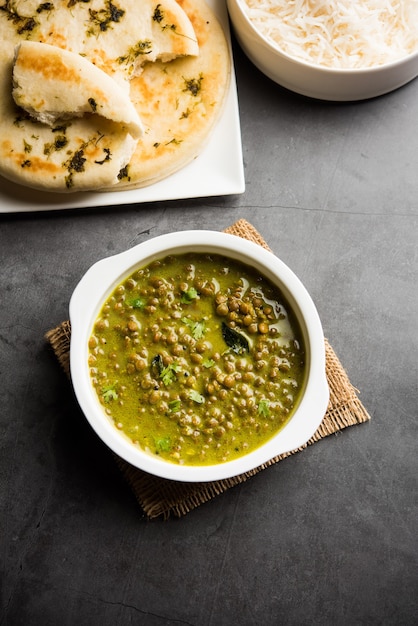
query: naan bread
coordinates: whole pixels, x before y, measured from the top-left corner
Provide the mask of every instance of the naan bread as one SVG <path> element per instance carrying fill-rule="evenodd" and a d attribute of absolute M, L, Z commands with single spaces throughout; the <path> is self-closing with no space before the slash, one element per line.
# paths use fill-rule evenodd
<path fill-rule="evenodd" d="M 58 120 L 63 121 L 94 113 L 120 124 L 137 140 L 142 134 L 142 125 L 137 112 L 128 94 L 114 80 L 88 60 L 80 55 L 48 44 L 25 41 L 18 45 L 13 68 L 13 98 L 16 104 L 26 111 L 33 119 L 53 127 Z"/>
<path fill-rule="evenodd" d="M 230 80 L 230 53 L 224 33 L 218 21 L 203 0 L 178 0 L 192 21 L 199 45 L 199 56 L 179 58 L 170 63 L 155 62 L 145 65 L 142 73 L 131 80 L 130 87 L 131 98 L 143 123 L 145 131 L 126 169 L 126 174 L 118 185 L 117 189 L 142 187 L 158 181 L 177 171 L 196 158 L 203 150 L 222 111 Z"/>
<path fill-rule="evenodd" d="M 165 177 L 182 167 L 199 154 L 220 114 L 229 83 L 230 54 L 222 28 L 203 0 L 163 0 L 159 2 L 143 0 L 56 0 L 52 3 L 35 0 L 7 0 L 0 9 L 0 174 L 16 182 L 39 189 L 66 192 L 85 190 L 115 190 L 143 186 Z M 108 98 L 107 108 L 93 110 L 98 98 L 89 95 L 89 88 L 101 89 L 97 72 L 81 74 L 91 77 L 77 87 L 73 81 L 64 101 L 55 107 L 51 105 L 52 83 L 29 84 L 30 72 L 42 74 L 40 66 L 35 72 L 35 60 L 19 65 L 19 55 L 23 51 L 32 59 L 27 43 L 35 42 L 47 65 L 47 54 L 62 48 L 61 60 L 68 59 L 67 67 L 75 68 L 77 56 L 115 83 L 113 99 L 107 86 L 104 91 Z M 138 125 L 124 113 L 116 113 L 115 102 L 120 95 L 122 109 L 128 96 L 144 131 L 138 141 Z M 27 78 L 24 94 L 15 90 L 16 105 L 12 95 L 13 64 L 17 46 L 23 42 L 14 67 L 18 85 L 19 69 Z M 90 109 L 81 110 L 74 105 L 81 98 L 84 108 L 86 95 Z M 42 98 L 49 104 L 43 109 Z"/>
<path fill-rule="evenodd" d="M 3 5 L 0 9 L 0 47 L 4 46 L 10 52 L 23 40 L 28 40 L 46 43 L 86 56 L 90 61 L 112 76 L 128 78 L 138 72 L 145 61 L 152 62 L 158 59 L 167 60 L 184 55 L 198 55 L 199 50 L 192 24 L 180 4 L 174 0 L 93 0 L 54 0 L 50 2 L 39 0 L 3 0 Z"/>

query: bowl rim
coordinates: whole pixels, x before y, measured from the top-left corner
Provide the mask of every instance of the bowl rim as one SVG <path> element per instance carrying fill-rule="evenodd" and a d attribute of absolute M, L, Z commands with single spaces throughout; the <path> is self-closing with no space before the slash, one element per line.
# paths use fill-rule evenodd
<path fill-rule="evenodd" d="M 288 266 L 270 251 L 255 243 L 232 234 L 207 230 L 184 230 L 154 237 L 119 253 L 99 260 L 90 267 L 76 286 L 71 297 L 69 307 L 71 329 L 70 350 L 70 372 L 75 395 L 81 409 L 90 425 L 102 441 L 117 455 L 132 465 L 150 474 L 168 479 L 185 482 L 206 482 L 230 478 L 252 470 L 268 462 L 275 457 L 301 447 L 313 436 L 325 414 L 329 399 L 329 392 L 325 369 L 325 345 L 321 322 L 312 299 L 300 280 Z M 91 383 L 87 360 L 88 350 L 88 339 L 92 331 L 93 324 L 104 302 L 116 286 L 138 267 L 143 267 L 152 260 L 171 253 L 180 254 L 191 250 L 215 252 L 252 264 L 260 271 L 280 285 L 298 318 L 306 343 L 309 363 L 304 392 L 292 417 L 279 433 L 253 451 L 236 459 L 219 464 L 197 466 L 176 464 L 147 453 L 135 447 L 124 434 L 117 430 L 107 417 L 98 401 Z"/>
<path fill-rule="evenodd" d="M 228 5 L 233 4 L 237 9 L 249 28 L 252 30 L 253 34 L 259 38 L 261 43 L 265 44 L 271 51 L 281 56 L 288 61 L 311 70 L 315 70 L 327 74 L 334 74 L 355 76 L 359 76 L 372 73 L 379 73 L 391 69 L 395 69 L 399 66 L 418 58 L 418 49 L 400 58 L 378 65 L 368 67 L 354 68 L 345 68 L 331 67 L 303 60 L 291 55 L 280 48 L 278 44 L 264 35 L 258 28 L 256 28 L 253 22 L 245 12 L 243 8 L 246 0 L 227 0 Z M 418 76 L 418 67 L 417 65 L 416 76 Z"/>

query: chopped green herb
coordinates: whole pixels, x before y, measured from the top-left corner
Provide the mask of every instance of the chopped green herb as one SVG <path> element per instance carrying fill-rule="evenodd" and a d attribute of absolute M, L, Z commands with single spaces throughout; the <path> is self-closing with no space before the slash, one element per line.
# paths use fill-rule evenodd
<path fill-rule="evenodd" d="M 105 403 L 109 403 L 111 401 L 116 400 L 118 399 L 118 395 L 116 391 L 114 386 L 106 388 L 105 387 L 102 391 L 102 396 Z"/>
<path fill-rule="evenodd" d="M 180 370 L 179 365 L 175 363 L 172 363 L 163 369 L 160 376 L 164 385 L 168 386 L 173 382 L 174 382 L 176 378 L 176 373 Z"/>
<path fill-rule="evenodd" d="M 161 7 L 161 4 L 158 4 L 155 9 L 152 17 L 153 21 L 156 21 L 157 23 L 161 23 L 164 17 L 164 14 L 160 7 Z"/>
<path fill-rule="evenodd" d="M 94 98 L 92 98 L 92 97 L 88 99 L 88 102 L 93 112 L 96 112 L 97 110 L 97 104 Z"/>
<path fill-rule="evenodd" d="M 38 7 L 36 11 L 38 14 L 44 11 L 49 11 L 55 8 L 52 2 L 45 2 L 41 4 Z"/>
<path fill-rule="evenodd" d="M 117 175 L 118 180 L 122 180 L 126 178 L 129 182 L 130 181 L 130 177 L 128 173 L 129 171 L 129 164 L 128 164 L 119 171 L 118 176 Z"/>
<path fill-rule="evenodd" d="M 26 32 L 32 32 L 35 28 L 37 25 L 37 23 L 35 19 L 31 17 L 27 18 L 19 18 L 24 21 L 22 25 L 19 29 L 18 27 L 17 33 L 20 35 Z"/>
<path fill-rule="evenodd" d="M 14 5 L 10 0 L 6 0 L 4 4 L 0 6 L 0 10 L 7 14 L 7 19 L 11 21 L 17 28 L 17 33 L 20 35 L 29 32 L 33 31 L 37 24 L 36 20 L 32 17 L 19 15 Z"/>
<path fill-rule="evenodd" d="M 79 2 L 80 3 L 87 3 L 91 0 L 69 0 L 67 6 L 68 8 L 72 8 L 74 6 Z"/>
<path fill-rule="evenodd" d="M 205 359 L 204 361 L 203 359 L 202 366 L 207 369 L 208 369 L 214 366 L 215 365 L 215 361 L 212 359 Z"/>
<path fill-rule="evenodd" d="M 168 437 L 163 437 L 155 440 L 155 445 L 157 450 L 157 454 L 160 451 L 166 452 L 170 450 L 171 444 L 170 438 Z"/>
<path fill-rule="evenodd" d="M 111 160 L 111 152 L 109 148 L 104 148 L 103 151 L 105 154 L 106 155 L 101 161 L 95 160 L 95 163 L 101 165 L 110 160 Z"/>
<path fill-rule="evenodd" d="M 152 44 L 150 40 L 141 41 L 137 42 L 134 46 L 130 47 L 127 54 L 123 56 L 119 56 L 117 60 L 119 64 L 126 63 L 132 63 L 136 60 L 138 56 L 151 54 L 152 50 Z"/>
<path fill-rule="evenodd" d="M 197 290 L 193 287 L 192 287 L 186 291 L 182 292 L 181 301 L 182 303 L 186 303 L 187 304 L 197 299 L 198 295 Z"/>
<path fill-rule="evenodd" d="M 178 139 L 174 137 L 175 138 L 173 138 L 165 144 L 166 146 L 171 144 L 180 145 L 182 142 L 182 140 L 178 140 Z"/>
<path fill-rule="evenodd" d="M 165 367 L 163 363 L 162 355 L 158 354 L 153 358 L 151 365 L 151 370 L 154 375 L 160 378 L 165 386 L 169 386 L 176 378 L 176 374 L 180 368 L 178 364 L 174 362 Z"/>
<path fill-rule="evenodd" d="M 203 404 L 205 401 L 204 397 L 195 390 L 190 390 L 189 394 L 189 398 L 198 404 Z"/>
<path fill-rule="evenodd" d="M 173 24 L 166 24 L 162 26 L 162 29 L 163 31 L 167 30 L 176 31 L 177 29 L 177 25 Z"/>
<path fill-rule="evenodd" d="M 142 309 L 145 305 L 145 301 L 141 298 L 135 298 L 129 305 L 136 309 Z"/>
<path fill-rule="evenodd" d="M 83 156 L 85 151 L 81 150 L 77 150 L 74 154 L 69 163 L 68 167 L 69 171 L 82 172 L 84 171 L 84 163 L 85 163 L 87 159 Z"/>
<path fill-rule="evenodd" d="M 206 330 L 204 321 L 194 321 L 187 317 L 183 317 L 182 322 L 188 326 L 191 330 L 193 338 L 197 340 L 202 338 Z"/>
<path fill-rule="evenodd" d="M 63 135 L 58 135 L 53 143 L 48 143 L 44 145 L 44 154 L 49 156 L 52 152 L 61 150 L 62 149 L 68 144 L 68 142 L 67 138 Z"/>
<path fill-rule="evenodd" d="M 189 108 L 188 108 L 184 111 L 183 111 L 180 117 L 180 119 L 186 119 L 190 116 L 191 112 Z"/>
<path fill-rule="evenodd" d="M 174 413 L 179 411 L 181 407 L 181 400 L 177 399 L 178 400 L 174 400 L 168 403 L 169 411 Z"/>
<path fill-rule="evenodd" d="M 194 78 L 188 79 L 184 79 L 185 85 L 185 87 L 183 91 L 190 91 L 191 94 L 196 97 L 200 91 L 202 86 L 203 75 L 201 74 L 198 79 Z"/>
<path fill-rule="evenodd" d="M 68 143 L 68 139 L 64 136 L 62 134 L 55 139 L 54 144 L 55 150 L 58 151 L 65 147 Z"/>
<path fill-rule="evenodd" d="M 24 121 L 29 120 L 30 118 L 29 114 L 23 111 L 21 111 L 21 114 L 14 119 L 13 124 L 18 127 L 20 127 Z"/>
<path fill-rule="evenodd" d="M 97 10 L 89 9 L 90 20 L 94 26 L 98 28 L 99 32 L 103 32 L 107 31 L 112 22 L 118 23 L 124 15 L 125 11 L 119 8 L 110 1 L 112 0 L 108 0 L 104 9 Z"/>
<path fill-rule="evenodd" d="M 269 417 L 270 415 L 270 405 L 268 400 L 263 399 L 259 401 L 258 408 L 258 414 L 264 417 Z"/>

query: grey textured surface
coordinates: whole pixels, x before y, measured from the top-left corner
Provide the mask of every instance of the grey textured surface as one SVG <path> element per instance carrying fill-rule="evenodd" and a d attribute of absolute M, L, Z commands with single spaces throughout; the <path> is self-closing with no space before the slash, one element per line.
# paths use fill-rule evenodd
<path fill-rule="evenodd" d="M 195 626 L 322 625 L 413 625 L 418 617 L 417 477 L 418 320 L 418 80 L 389 95 L 365 103 L 337 104 L 314 102 L 288 93 L 261 75 L 236 48 L 236 61 L 247 191 L 241 196 L 156 204 L 0 217 L 0 359 L 1 367 L 0 404 L 1 596 L 0 625 L 49 626 L 142 624 L 152 626 L 186 624 Z M 373 420 L 329 437 L 188 514 L 183 520 L 146 521 L 108 452 L 91 431 L 78 408 L 69 385 L 44 340 L 44 333 L 68 317 L 68 301 L 78 280 L 94 261 L 158 234 L 192 228 L 222 229 L 244 217 L 258 229 L 276 254 L 298 274 L 315 300 L 328 338 L 342 362 Z"/>

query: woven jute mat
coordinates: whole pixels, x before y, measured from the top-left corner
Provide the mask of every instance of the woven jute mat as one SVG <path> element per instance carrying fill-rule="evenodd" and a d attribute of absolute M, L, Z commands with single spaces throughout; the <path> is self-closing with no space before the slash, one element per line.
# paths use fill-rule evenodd
<path fill-rule="evenodd" d="M 181 517 L 200 505 L 223 493 L 227 490 L 247 480 L 261 471 L 316 442 L 347 427 L 368 421 L 370 416 L 358 398 L 358 393 L 351 383 L 341 363 L 327 340 L 325 340 L 326 358 L 326 373 L 330 391 L 330 401 L 324 418 L 314 435 L 304 446 L 274 458 L 253 470 L 229 479 L 203 483 L 186 483 L 168 480 L 150 475 L 132 466 L 116 455 L 113 455 L 122 474 L 132 489 L 138 502 L 149 519 L 160 517 L 167 519 L 171 516 Z M 71 332 L 70 321 L 64 321 L 60 325 L 46 333 L 46 337 L 65 373 L 70 378 L 69 360 Z M 226 232 L 250 240 L 269 250 L 270 248 L 255 228 L 243 218 L 224 231 Z"/>

